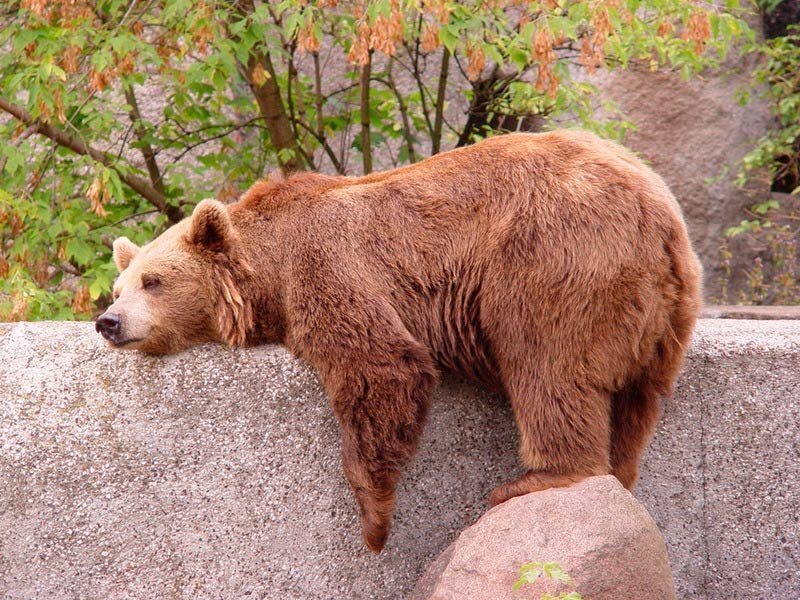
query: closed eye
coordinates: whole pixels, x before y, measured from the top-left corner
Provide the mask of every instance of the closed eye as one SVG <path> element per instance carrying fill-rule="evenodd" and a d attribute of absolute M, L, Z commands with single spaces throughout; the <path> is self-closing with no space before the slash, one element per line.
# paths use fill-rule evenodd
<path fill-rule="evenodd" d="M 150 275 L 142 275 L 142 285 L 145 290 L 152 290 L 156 288 L 160 285 L 160 280 L 156 276 Z"/>

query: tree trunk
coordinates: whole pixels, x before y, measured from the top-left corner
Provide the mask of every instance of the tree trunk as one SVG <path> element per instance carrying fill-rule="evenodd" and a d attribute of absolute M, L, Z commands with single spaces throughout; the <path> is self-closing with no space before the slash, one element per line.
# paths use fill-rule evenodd
<path fill-rule="evenodd" d="M 431 155 L 439 153 L 440 149 L 443 119 L 443 114 L 446 90 L 448 79 L 448 73 L 450 54 L 448 48 L 443 48 L 441 67 L 438 84 L 434 123 L 432 137 L 432 146 Z"/>
<path fill-rule="evenodd" d="M 363 163 L 363 170 L 365 175 L 372 172 L 371 136 L 370 131 L 370 107 L 369 92 L 371 68 L 371 53 L 370 53 L 368 62 L 360 67 L 360 92 L 361 124 L 361 144 Z"/>
<path fill-rule="evenodd" d="M 277 153 L 282 170 L 288 172 L 300 170 L 304 168 L 298 143 L 293 133 L 281 96 L 270 55 L 256 45 L 250 52 L 244 75 L 252 91 L 257 103 L 271 142 Z M 237 4 L 239 16 L 252 14 L 255 10 L 253 0 L 240 0 Z M 256 71 L 266 75 L 266 79 L 260 82 L 253 77 Z"/>
<path fill-rule="evenodd" d="M 141 145 L 141 152 L 144 159 L 147 170 L 154 188 L 163 194 L 166 194 L 164 183 L 156 158 L 155 154 L 150 144 L 145 139 L 146 132 L 142 122 L 141 114 L 135 94 L 132 85 L 123 84 L 125 98 L 131 108 L 129 114 L 137 138 Z"/>

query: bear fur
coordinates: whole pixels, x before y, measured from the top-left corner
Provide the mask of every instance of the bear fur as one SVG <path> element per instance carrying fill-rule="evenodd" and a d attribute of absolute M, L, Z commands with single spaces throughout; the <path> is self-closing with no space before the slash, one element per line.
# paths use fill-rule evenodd
<path fill-rule="evenodd" d="M 359 504 L 365 542 L 374 552 L 383 549 L 389 531 L 398 479 L 417 447 L 428 410 L 430 393 L 441 370 L 451 371 L 495 389 L 509 398 L 520 433 L 520 457 L 528 472 L 490 493 L 491 506 L 532 491 L 567 485 L 590 476 L 612 473 L 629 489 L 636 479 L 638 461 L 659 414 L 659 398 L 672 390 L 701 302 L 701 269 L 689 241 L 680 208 L 662 180 L 624 148 L 581 131 L 502 135 L 392 171 L 353 178 L 300 173 L 257 183 L 231 206 L 205 199 L 189 217 L 141 249 L 122 237 L 113 246 L 119 271 L 112 305 L 96 324 L 112 345 L 168 354 L 211 339 L 240 347 L 280 342 L 319 371 L 341 429 L 343 470 Z"/>

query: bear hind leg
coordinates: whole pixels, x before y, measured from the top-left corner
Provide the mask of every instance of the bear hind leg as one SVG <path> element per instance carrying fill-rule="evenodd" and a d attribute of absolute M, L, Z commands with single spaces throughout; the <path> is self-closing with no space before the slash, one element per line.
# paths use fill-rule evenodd
<path fill-rule="evenodd" d="M 578 385 L 542 385 L 542 379 L 535 375 L 526 378 L 529 383 L 517 390 L 508 385 L 510 398 L 521 437 L 520 453 L 523 464 L 530 469 L 514 481 L 500 485 L 491 494 L 489 500 L 490 506 L 495 506 L 514 497 L 550 488 L 565 487 L 591 476 L 609 474 L 610 433 L 609 420 L 610 401 L 607 393 L 590 389 L 585 389 Z"/>
<path fill-rule="evenodd" d="M 659 413 L 659 394 L 649 385 L 636 382 L 627 385 L 613 395 L 612 402 L 611 467 L 613 474 L 625 488 L 630 490 L 638 477 L 638 467 L 641 455 L 655 427 Z"/>
<path fill-rule="evenodd" d="M 371 551 L 380 552 L 385 545 L 390 528 L 395 502 L 395 490 L 403 468 L 416 450 L 426 418 L 429 402 L 429 393 L 437 378 L 437 373 L 426 351 L 414 343 L 398 343 L 398 351 L 394 360 L 385 365 L 369 367 L 366 359 L 359 363 L 358 372 L 345 369 L 332 396 L 334 410 L 339 421 L 342 435 L 342 464 L 344 472 L 359 506 L 364 541 Z"/>
<path fill-rule="evenodd" d="M 589 475 L 564 475 L 545 472 L 528 471 L 515 480 L 498 486 L 489 496 L 489 506 L 494 507 L 512 498 L 530 493 L 552 488 L 566 487 L 585 479 Z"/>
<path fill-rule="evenodd" d="M 388 538 L 395 502 L 395 490 L 403 469 L 416 450 L 425 423 L 429 402 L 429 393 L 436 383 L 438 372 L 429 351 L 411 336 L 392 307 L 381 299 L 363 299 L 354 293 L 347 306 L 348 312 L 325 310 L 326 326 L 315 325 L 304 346 L 304 355 L 317 369 L 328 391 L 334 413 L 339 423 L 342 438 L 341 455 L 344 474 L 358 503 L 365 544 L 374 552 L 380 552 Z"/>

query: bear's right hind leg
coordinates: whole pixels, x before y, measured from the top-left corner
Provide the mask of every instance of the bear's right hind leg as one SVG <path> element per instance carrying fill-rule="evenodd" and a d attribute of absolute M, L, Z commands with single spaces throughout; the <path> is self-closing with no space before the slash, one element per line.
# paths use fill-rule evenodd
<path fill-rule="evenodd" d="M 518 386 L 508 385 L 508 391 L 521 437 L 520 454 L 523 463 L 529 470 L 516 480 L 501 485 L 492 492 L 489 499 L 490 506 L 495 506 L 514 497 L 550 488 L 565 487 L 591 476 L 608 474 L 610 470 L 609 460 L 610 446 L 610 400 L 607 393 L 587 388 L 578 384 L 548 383 L 541 372 L 528 374 Z"/>
<path fill-rule="evenodd" d="M 365 543 L 373 552 L 380 552 L 386 543 L 395 504 L 395 490 L 403 468 L 416 450 L 425 421 L 429 403 L 429 392 L 436 382 L 437 374 L 433 363 L 425 349 L 412 340 L 395 339 L 379 362 L 366 355 L 352 364 L 346 363 L 326 371 L 326 383 L 330 391 L 334 411 L 339 422 L 342 435 L 342 462 L 343 470 L 358 503 Z"/>

